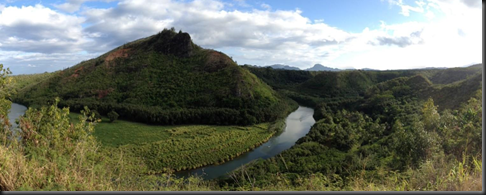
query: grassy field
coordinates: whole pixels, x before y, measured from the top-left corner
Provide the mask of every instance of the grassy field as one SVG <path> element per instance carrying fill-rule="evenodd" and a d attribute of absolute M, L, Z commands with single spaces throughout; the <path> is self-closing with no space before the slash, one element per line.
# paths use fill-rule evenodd
<path fill-rule="evenodd" d="M 165 126 L 147 125 L 147 124 L 118 120 L 110 123 L 108 118 L 103 117 L 101 122 L 96 125 L 94 134 L 97 139 L 101 142 L 103 146 L 117 147 L 122 145 L 131 144 L 140 145 L 167 139 L 171 136 L 168 130 L 172 128 L 176 128 L 178 126 Z M 76 113 L 69 113 L 72 120 L 77 122 L 80 114 Z"/>
<path fill-rule="evenodd" d="M 147 173 L 162 172 L 173 170 L 177 171 L 191 169 L 208 165 L 222 163 L 230 160 L 260 145 L 265 142 L 276 132 L 270 123 L 264 123 L 245 127 L 237 126 L 192 125 L 158 126 L 120 120 L 110 123 L 108 118 L 103 117 L 101 122 L 95 126 L 95 130 L 93 134 L 103 147 L 108 148 L 119 148 L 126 153 L 128 159 L 143 159 L 148 166 Z M 70 113 L 70 117 L 74 122 L 81 114 L 74 113 Z"/>

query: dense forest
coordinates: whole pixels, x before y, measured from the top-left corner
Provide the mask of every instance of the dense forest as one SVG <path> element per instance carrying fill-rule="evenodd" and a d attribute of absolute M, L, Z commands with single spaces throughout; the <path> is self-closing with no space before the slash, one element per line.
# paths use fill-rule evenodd
<path fill-rule="evenodd" d="M 208 49 L 204 49 L 193 43 L 189 34 L 172 30 L 165 29 L 158 34 L 123 45 L 97 58 L 82 62 L 70 68 L 50 74 L 38 79 L 35 85 L 26 86 L 21 84 L 19 91 L 14 97 L 14 101 L 28 106 L 50 105 L 55 97 L 60 97 L 59 107 L 67 106 L 73 111 L 79 112 L 85 105 L 103 115 L 115 111 L 123 119 L 155 124 L 212 124 L 225 125 L 229 124 L 248 125 L 264 122 L 273 121 L 284 116 L 292 110 L 296 109 L 297 105 L 291 100 L 277 93 L 269 86 L 247 70 L 240 67 L 229 57 L 223 53 Z M 16 77 L 23 82 L 25 76 Z"/>
<path fill-rule="evenodd" d="M 256 72 L 263 80 L 270 79 L 276 74 L 280 80 L 288 74 L 290 84 L 280 89 L 298 92 L 300 96 L 314 95 L 315 115 L 316 123 L 305 137 L 301 138 L 292 148 L 271 159 L 258 161 L 241 168 L 221 183 L 239 188 L 243 185 L 259 188 L 284 181 L 295 188 L 305 184 L 305 178 L 318 176 L 325 181 L 327 189 L 341 189 L 353 190 L 357 189 L 384 190 L 470 190 L 464 187 L 481 187 L 477 180 L 467 184 L 458 182 L 482 176 L 472 174 L 478 168 L 482 154 L 482 64 L 469 67 L 441 70 L 421 70 L 382 72 L 365 72 L 361 71 L 343 72 L 308 73 L 302 71 L 272 70 L 261 68 L 251 68 L 251 72 Z M 459 168 L 462 175 L 446 175 Z M 318 76 L 326 77 L 321 85 L 315 83 L 323 79 Z M 320 95 L 324 90 L 331 94 Z M 309 79 L 300 79 L 305 74 Z M 341 81 L 339 77 L 347 77 Z M 363 85 L 353 85 L 359 83 Z"/>
<path fill-rule="evenodd" d="M 424 101 L 429 97 L 433 97 L 436 102 L 441 105 L 440 109 L 451 108 L 457 108 L 462 102 L 466 102 L 480 86 L 482 75 L 482 63 L 464 68 L 432 69 L 397 70 L 381 71 L 373 71 L 351 70 L 335 72 L 333 71 L 305 71 L 274 69 L 267 67 L 243 66 L 277 91 L 297 101 L 299 104 L 314 107 L 323 102 L 330 103 L 334 102 L 353 101 L 364 98 L 366 92 L 371 93 L 375 92 L 367 90 L 371 87 L 376 88 L 378 84 L 393 79 L 402 77 L 421 76 L 415 78 L 420 80 L 425 79 L 428 84 L 422 83 L 429 86 L 417 97 Z M 402 86 L 404 90 L 410 90 L 409 86 Z M 401 91 L 402 89 L 396 88 L 395 91 Z M 404 91 L 400 93 L 408 93 Z"/>

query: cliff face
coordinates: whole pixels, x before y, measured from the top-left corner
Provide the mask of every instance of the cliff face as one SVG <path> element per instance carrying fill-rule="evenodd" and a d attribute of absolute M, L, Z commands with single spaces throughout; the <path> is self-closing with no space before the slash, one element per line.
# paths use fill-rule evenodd
<path fill-rule="evenodd" d="M 190 35 L 182 32 L 176 33 L 169 31 L 162 31 L 162 32 L 154 36 L 147 41 L 147 45 L 146 50 L 153 50 L 161 53 L 167 55 L 173 55 L 179 57 L 191 57 L 194 53 L 195 46 L 192 41 Z"/>

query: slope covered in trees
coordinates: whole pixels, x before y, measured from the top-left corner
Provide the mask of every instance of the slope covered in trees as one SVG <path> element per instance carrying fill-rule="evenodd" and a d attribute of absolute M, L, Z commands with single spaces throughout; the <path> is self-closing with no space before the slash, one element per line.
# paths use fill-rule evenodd
<path fill-rule="evenodd" d="M 13 86 L 16 92 L 23 89 L 29 88 L 48 78 L 55 73 L 50 73 L 46 72 L 44 73 L 33 74 L 21 75 L 17 75 L 12 77 L 14 81 Z"/>
<path fill-rule="evenodd" d="M 316 72 L 285 70 L 276 70 L 268 68 L 262 68 L 251 66 L 243 66 L 253 73 L 276 90 L 295 100 L 301 104 L 313 107 L 322 102 L 328 103 L 332 102 L 355 101 L 364 97 L 367 90 L 374 87 L 379 84 L 396 78 L 420 75 L 418 82 L 425 79 L 429 83 L 427 89 L 421 91 L 417 98 L 425 99 L 432 96 L 440 106 L 439 109 L 446 108 L 457 108 L 452 105 L 457 105 L 468 100 L 477 89 L 481 88 L 482 64 L 461 68 L 433 69 L 396 70 L 388 71 L 367 71 L 355 70 L 335 72 L 330 71 Z M 406 91 L 408 86 L 403 86 Z"/>
<path fill-rule="evenodd" d="M 56 97 L 61 97 L 60 106 L 68 106 L 74 111 L 82 110 L 83 106 L 96 110 L 103 116 L 115 109 L 121 118 L 142 122 L 160 124 L 183 124 L 187 123 L 206 124 L 231 124 L 246 125 L 275 120 L 276 118 L 284 116 L 291 110 L 296 108 L 296 104 L 278 94 L 258 78 L 247 70 L 240 67 L 229 57 L 223 53 L 208 49 L 204 49 L 193 43 L 188 33 L 181 32 L 177 33 L 172 30 L 164 30 L 158 34 L 123 45 L 97 58 L 85 61 L 72 67 L 52 74 L 48 78 L 37 83 L 20 89 L 14 101 L 28 106 L 39 105 L 46 105 Z"/>
<path fill-rule="evenodd" d="M 370 86 L 364 92 L 360 98 L 353 100 L 322 101 L 315 106 L 315 115 L 316 122 L 306 136 L 298 140 L 296 145 L 279 155 L 266 160 L 257 161 L 240 169 L 231 175 L 222 185 L 239 186 L 249 185 L 261 187 L 284 181 L 290 186 L 300 186 L 307 177 L 323 177 L 329 189 L 373 190 L 480 190 L 482 178 L 479 174 L 482 152 L 482 105 L 481 74 L 478 70 L 475 77 L 465 77 L 460 81 L 444 85 L 435 85 L 423 74 L 396 78 Z M 454 92 L 457 97 L 451 96 Z"/>

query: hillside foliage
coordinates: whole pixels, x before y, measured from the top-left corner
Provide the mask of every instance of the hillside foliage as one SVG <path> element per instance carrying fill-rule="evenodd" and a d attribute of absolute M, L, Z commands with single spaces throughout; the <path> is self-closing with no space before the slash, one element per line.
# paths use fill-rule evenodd
<path fill-rule="evenodd" d="M 266 160 L 260 160 L 241 168 L 223 183 L 234 187 L 251 186 L 258 188 L 285 181 L 286 185 L 298 188 L 307 177 L 319 177 L 327 181 L 325 185 L 330 190 L 481 190 L 481 184 L 482 128 L 482 89 L 478 77 L 467 77 L 463 80 L 446 85 L 436 86 L 423 73 L 414 76 L 393 78 L 361 89 L 363 93 L 356 98 L 338 98 L 327 102 L 323 96 L 320 102 L 316 103 L 314 116 L 317 121 L 307 135 L 298 140 L 296 145 L 276 156 Z M 438 94 L 450 93 L 456 90 L 462 90 L 460 99 L 452 97 L 448 100 Z M 339 82 L 335 77 L 329 77 L 326 82 Z M 324 87 L 316 84 L 316 94 Z M 437 97 L 443 104 L 437 105 L 433 97 Z M 336 76 L 341 73 L 327 72 Z M 439 109 L 443 105 L 447 108 Z M 461 100 L 467 98 L 466 102 Z"/>
<path fill-rule="evenodd" d="M 248 125 L 276 120 L 295 109 L 297 105 L 274 91 L 269 86 L 247 70 L 240 67 L 229 57 L 223 53 L 208 49 L 204 49 L 194 44 L 187 33 L 164 30 L 155 35 L 123 45 L 97 58 L 85 61 L 70 68 L 53 73 L 48 78 L 36 80 L 36 84 L 23 87 L 15 97 L 15 101 L 27 106 L 44 105 L 49 105 L 55 97 L 60 97 L 59 107 L 70 107 L 72 111 L 79 112 L 85 105 L 105 116 L 113 110 L 119 114 L 120 119 L 132 120 L 141 122 L 157 124 L 227 124 Z M 22 82 L 26 82 L 23 77 L 18 77 Z"/>

